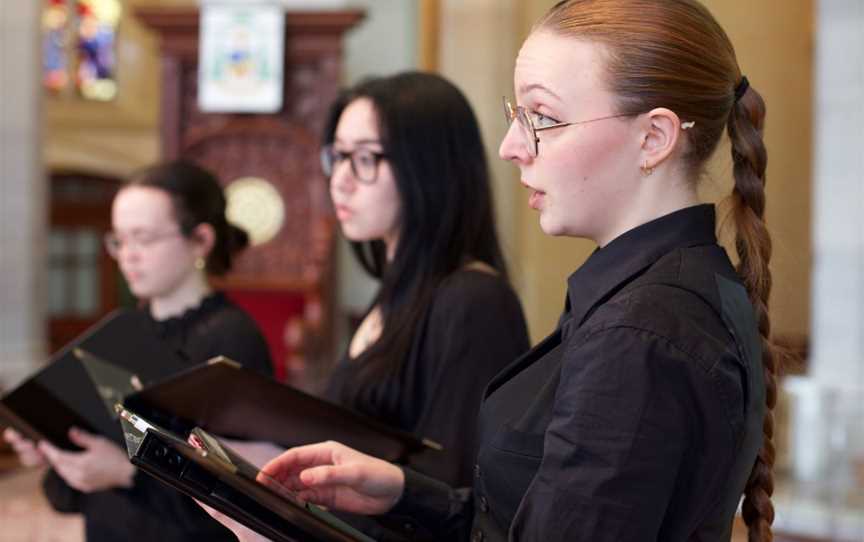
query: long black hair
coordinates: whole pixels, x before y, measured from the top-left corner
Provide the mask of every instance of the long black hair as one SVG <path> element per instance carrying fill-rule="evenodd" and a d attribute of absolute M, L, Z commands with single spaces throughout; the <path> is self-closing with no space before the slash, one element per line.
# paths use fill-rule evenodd
<path fill-rule="evenodd" d="M 332 144 L 340 115 L 351 102 L 363 98 L 371 100 L 376 114 L 382 145 L 395 178 L 400 201 L 400 235 L 392 261 L 387 262 L 384 241 L 352 242 L 353 253 L 367 272 L 381 281 L 381 287 L 370 307 L 379 306 L 384 327 L 378 340 L 361 354 L 362 371 L 359 378 L 346 393 L 350 395 L 363 388 L 365 383 L 397 370 L 407 355 L 426 311 L 432 302 L 435 290 L 445 277 L 469 263 L 479 261 L 493 268 L 506 280 L 507 274 L 496 231 L 488 165 L 477 120 L 466 98 L 454 85 L 436 74 L 407 72 L 387 77 L 368 79 L 343 92 L 331 109 L 324 134 L 324 144 Z"/>
<path fill-rule="evenodd" d="M 202 223 L 210 224 L 215 234 L 214 244 L 206 259 L 207 272 L 213 275 L 223 275 L 230 270 L 234 256 L 247 247 L 249 241 L 247 233 L 240 228 L 228 222 L 226 216 L 226 199 L 217 177 L 209 171 L 189 161 L 179 160 L 155 165 L 140 171 L 132 175 L 127 186 L 139 186 L 159 189 L 167 193 L 172 201 L 174 214 L 182 234 L 187 238 L 193 236 L 193 230 Z"/>

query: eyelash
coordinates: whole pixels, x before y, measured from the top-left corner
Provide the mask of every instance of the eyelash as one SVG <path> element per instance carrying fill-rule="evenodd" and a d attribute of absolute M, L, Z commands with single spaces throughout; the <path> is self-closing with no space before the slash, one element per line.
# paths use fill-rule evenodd
<path fill-rule="evenodd" d="M 530 113 L 533 122 L 537 127 L 541 127 L 545 125 L 550 125 L 559 123 L 560 121 L 548 115 L 543 114 L 533 109 Z"/>

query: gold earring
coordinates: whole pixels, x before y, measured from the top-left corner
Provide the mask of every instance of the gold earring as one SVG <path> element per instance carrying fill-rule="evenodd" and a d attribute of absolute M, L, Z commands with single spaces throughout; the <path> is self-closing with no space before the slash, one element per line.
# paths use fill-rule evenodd
<path fill-rule="evenodd" d="M 648 162 L 649 161 L 645 160 L 640 168 L 643 176 L 647 177 L 653 174 L 654 171 L 654 167 L 650 167 L 648 166 Z"/>
<path fill-rule="evenodd" d="M 194 266 L 196 270 L 203 271 L 206 267 L 206 262 L 204 258 L 199 256 L 195 259 Z"/>

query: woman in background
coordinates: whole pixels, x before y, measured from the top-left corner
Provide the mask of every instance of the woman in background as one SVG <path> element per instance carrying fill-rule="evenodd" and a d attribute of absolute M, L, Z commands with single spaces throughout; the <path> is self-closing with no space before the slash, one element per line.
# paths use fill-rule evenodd
<path fill-rule="evenodd" d="M 226 221 L 225 199 L 217 179 L 209 172 L 193 164 L 181 161 L 155 166 L 136 175 L 117 192 L 112 205 L 112 230 L 105 238 L 107 251 L 115 258 L 130 289 L 141 304 L 137 310 L 144 311 L 157 336 L 177 355 L 179 371 L 221 354 L 269 376 L 272 372 L 268 348 L 255 323 L 248 315 L 209 286 L 207 275 L 222 275 L 230 269 L 233 257 L 247 245 L 246 233 Z M 76 452 L 63 451 L 46 442 L 32 443 L 8 428 L 4 437 L 12 444 L 24 465 L 50 465 L 43 487 L 50 502 L 60 512 L 83 513 L 88 542 L 141 541 L 234 540 L 234 536 L 202 512 L 193 501 L 139 472 L 129 463 L 126 451 L 107 439 L 73 427 L 68 438 L 84 451 Z"/>
<path fill-rule="evenodd" d="M 331 109 L 321 155 L 336 215 L 362 267 L 382 283 L 343 358 L 335 369 L 326 392 L 328 398 L 393 426 L 442 444 L 445 452 L 410 458 L 409 466 L 454 484 L 470 483 L 476 439 L 474 422 L 484 387 L 506 364 L 530 347 L 519 301 L 510 286 L 496 233 L 489 172 L 479 128 L 470 104 L 456 87 L 437 75 L 413 72 L 365 81 L 344 92 Z"/>

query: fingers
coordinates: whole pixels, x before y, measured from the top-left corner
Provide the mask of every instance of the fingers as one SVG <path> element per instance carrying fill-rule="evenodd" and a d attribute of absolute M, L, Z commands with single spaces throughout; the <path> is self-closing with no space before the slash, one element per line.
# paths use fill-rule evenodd
<path fill-rule="evenodd" d="M 215 520 L 233 532 L 241 542 L 252 541 L 259 542 L 266 542 L 269 540 L 251 530 L 224 514 L 196 499 L 195 502 L 202 508 Z"/>
<path fill-rule="evenodd" d="M 294 477 L 301 471 L 309 467 L 333 464 L 333 453 L 335 446 L 340 446 L 336 443 L 327 442 L 292 448 L 266 463 L 260 471 L 279 480 Z"/>
<path fill-rule="evenodd" d="M 40 441 L 38 444 L 38 451 L 43 454 L 52 465 L 55 465 L 65 460 L 68 453 L 62 451 L 47 441 Z"/>
<path fill-rule="evenodd" d="M 25 438 L 16 431 L 8 427 L 3 436 L 4 440 L 8 442 L 18 457 L 19 462 L 26 467 L 42 466 L 45 462 L 45 459 L 38 449 L 33 441 Z"/>
<path fill-rule="evenodd" d="M 362 484 L 364 477 L 361 470 L 355 465 L 342 465 L 340 466 L 319 466 L 306 469 L 299 473 L 300 480 L 308 487 L 341 485 L 342 486 L 356 487 Z"/>
<path fill-rule="evenodd" d="M 133 388 L 137 391 L 141 391 L 143 389 L 143 385 L 141 381 L 137 375 L 134 375 L 130 377 L 130 383 Z"/>
<path fill-rule="evenodd" d="M 4 430 L 3 435 L 4 440 L 9 444 L 13 444 L 17 441 L 22 439 L 21 435 L 17 431 L 10 427 L 9 427 Z"/>
<path fill-rule="evenodd" d="M 100 437 L 97 436 L 76 427 L 71 427 L 68 432 L 68 436 L 71 442 L 85 450 L 90 449 L 99 442 Z"/>
<path fill-rule="evenodd" d="M 40 441 L 39 446 L 39 450 L 46 458 L 54 470 L 69 486 L 79 491 L 88 492 L 91 490 L 86 476 L 84 475 L 82 467 L 83 458 L 81 452 L 67 452 L 59 449 L 45 441 Z"/>

